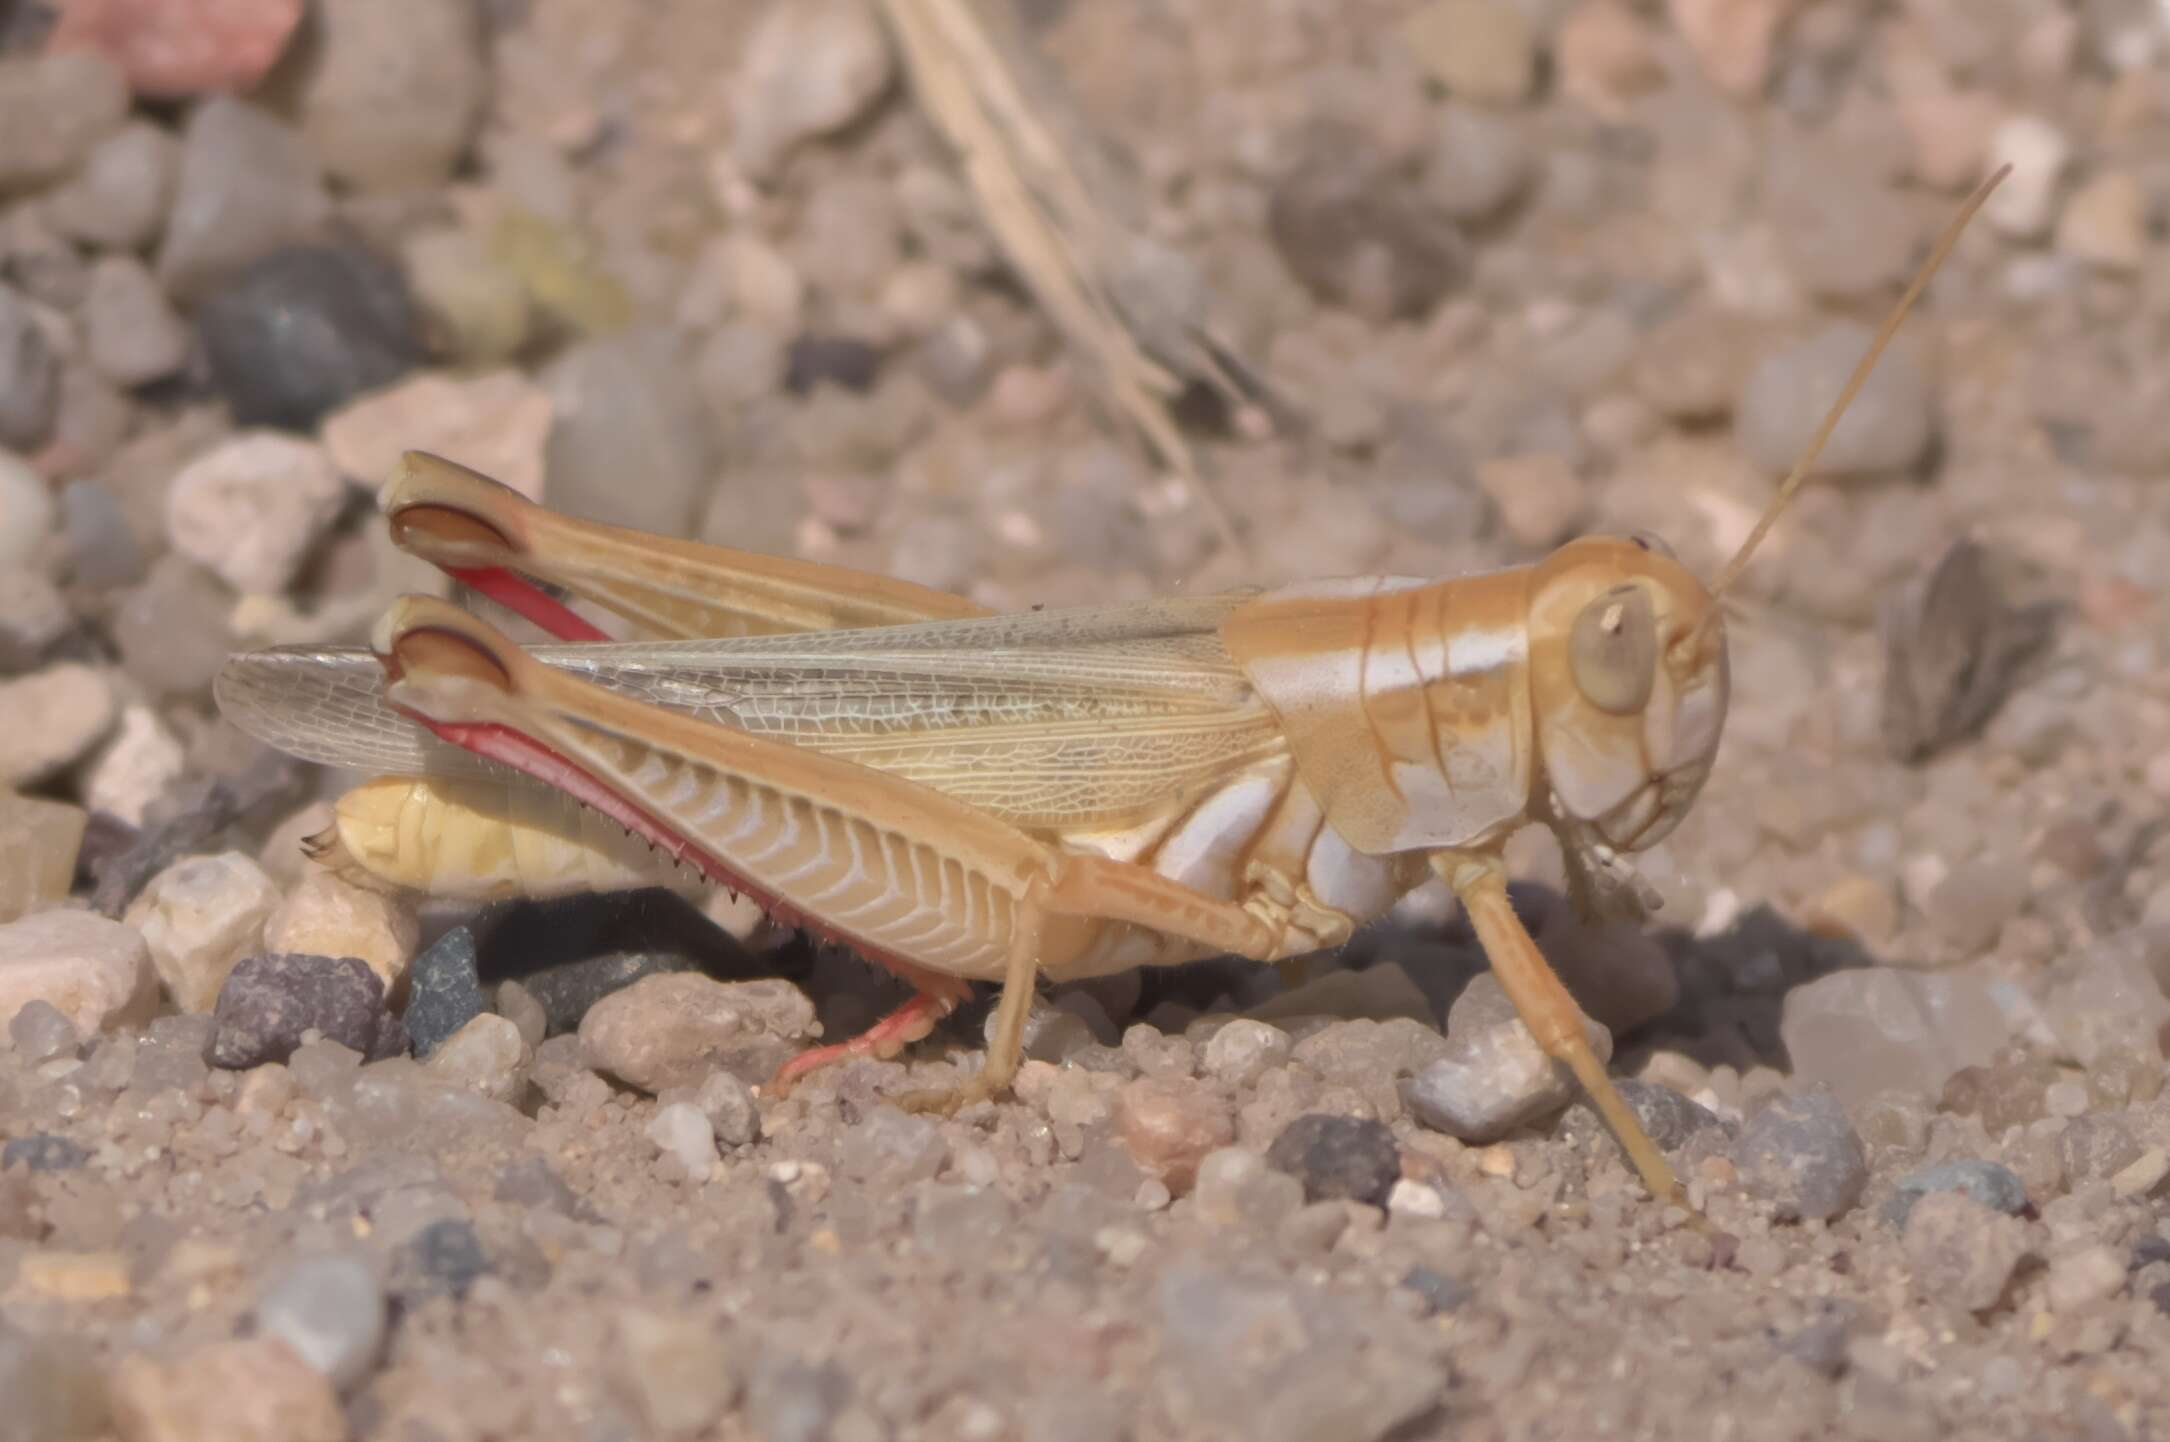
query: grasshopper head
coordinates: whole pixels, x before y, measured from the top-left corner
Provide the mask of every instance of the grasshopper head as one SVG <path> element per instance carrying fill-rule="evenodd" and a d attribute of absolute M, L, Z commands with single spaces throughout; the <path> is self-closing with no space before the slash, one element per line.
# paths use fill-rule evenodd
<path fill-rule="evenodd" d="M 1646 848 L 1669 833 L 1690 808 L 1711 769 L 1727 708 L 1729 678 L 1723 621 L 1712 594 L 1654 539 L 1595 537 L 1567 543 L 1538 566 L 1531 589 L 1529 665 L 1538 755 L 1562 816 L 1618 852 Z"/>

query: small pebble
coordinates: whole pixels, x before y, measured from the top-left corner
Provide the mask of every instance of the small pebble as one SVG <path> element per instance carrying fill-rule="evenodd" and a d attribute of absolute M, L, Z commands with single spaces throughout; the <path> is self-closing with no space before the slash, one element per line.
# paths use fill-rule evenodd
<path fill-rule="evenodd" d="M 311 441 L 267 430 L 239 434 L 193 461 L 174 477 L 167 501 L 167 526 L 175 551 L 210 570 L 243 594 L 276 594 L 284 591 L 312 550 L 338 517 L 346 492 L 323 449 Z"/>
<path fill-rule="evenodd" d="M 406 237 L 401 244 L 402 267 L 417 306 L 432 323 L 433 337 L 448 359 L 472 365 L 495 365 L 515 358 L 527 343 L 535 326 L 535 309 L 527 286 L 515 270 L 501 262 L 483 237 L 467 229 L 424 229 Z"/>
<path fill-rule="evenodd" d="M 405 450 L 424 450 L 475 470 L 535 501 L 543 498 L 545 449 L 554 419 L 549 393 L 516 370 L 499 370 L 471 377 L 422 372 L 394 386 L 358 397 L 325 418 L 319 434 L 338 473 L 373 490 L 389 477 Z"/>
<path fill-rule="evenodd" d="M 474 934 L 462 925 L 446 933 L 416 958 L 411 971 L 409 1000 L 402 1017 L 417 1056 L 426 1058 L 433 1050 L 486 1008 L 478 973 L 478 955 Z"/>
<path fill-rule="evenodd" d="M 1403 1178 L 1394 1182 L 1385 1199 L 1385 1206 L 1391 1216 L 1412 1221 L 1440 1220 L 1448 1213 L 1445 1195 L 1432 1183 Z"/>
<path fill-rule="evenodd" d="M 59 587 L 34 568 L 28 557 L 4 554 L 14 549 L 22 532 L 8 533 L 6 522 L 0 520 L 0 676 L 15 675 L 35 667 L 77 622 Z M 0 498 L 0 512 L 9 508 L 11 499 Z M 41 500 L 45 494 L 41 480 L 36 496 Z"/>
<path fill-rule="evenodd" d="M 165 298 L 163 290 L 146 265 L 132 256 L 106 256 L 93 263 L 81 318 L 89 360 L 98 373 L 117 386 L 134 388 L 179 372 L 188 358 L 190 332 Z"/>
<path fill-rule="evenodd" d="M 91 1155 L 87 1149 L 68 1138 L 56 1134 L 32 1133 L 0 1143 L 0 1169 L 21 1168 L 29 1172 L 46 1173 L 69 1171 L 82 1167 Z"/>
<path fill-rule="evenodd" d="M 32 56 L 16 54 L 0 60 L 0 171 L 0 191 L 17 192 L 60 180 L 78 171 L 100 142 L 121 128 L 129 109 L 128 84 L 119 70 L 104 58 L 77 51 Z"/>
<path fill-rule="evenodd" d="M 335 872 L 313 866 L 308 868 L 266 924 L 264 942 L 266 950 L 359 958 L 378 976 L 386 996 L 394 996 L 414 957 L 420 928 L 413 904 L 403 896 L 354 884 Z"/>
<path fill-rule="evenodd" d="M 525 1089 L 534 1054 L 512 1021 L 491 1012 L 474 1016 L 432 1050 L 423 1067 L 433 1077 L 501 1102 L 515 1103 Z"/>
<path fill-rule="evenodd" d="M 1504 0 L 1431 0 L 1405 21 L 1404 36 L 1416 61 L 1453 94 L 1484 103 L 1511 105 L 1527 101 L 1535 83 L 1538 53 L 1535 27 L 1524 12 Z"/>
<path fill-rule="evenodd" d="M 1237 1018 L 1220 1027 L 1205 1044 L 1201 1058 L 1205 1074 L 1239 1090 L 1253 1084 L 1262 1073 L 1285 1062 L 1292 1053 L 1293 1040 L 1287 1032 L 1266 1023 L 1247 1018 Z"/>
<path fill-rule="evenodd" d="M 1553 57 L 1559 93 L 1612 123 L 1625 122 L 1634 99 L 1660 86 L 1666 78 L 1650 28 L 1635 11 L 1612 0 L 1586 0 L 1564 16 L 1553 38 Z"/>
<path fill-rule="evenodd" d="M 884 1105 L 870 1110 L 842 1140 L 839 1157 L 845 1175 L 886 1188 L 900 1188 L 935 1177 L 948 1153 L 940 1126 L 928 1117 L 906 1113 L 897 1107 Z"/>
<path fill-rule="evenodd" d="M 1478 484 L 1492 500 L 1507 532 L 1516 544 L 1530 550 L 1548 550 L 1581 528 L 1589 503 L 1585 488 L 1570 459 L 1552 451 L 1499 457 L 1481 461 L 1476 472 Z"/>
<path fill-rule="evenodd" d="M 109 1378 L 109 1397 L 122 1442 L 346 1442 L 349 1430 L 330 1382 L 284 1341 L 267 1336 L 209 1344 L 168 1362 L 140 1352 L 121 1356 Z"/>
<path fill-rule="evenodd" d="M 87 754 L 113 727 L 117 711 L 113 685 L 102 671 L 77 662 L 64 662 L 0 683 L 0 787 L 14 787 L 42 781 Z"/>
<path fill-rule="evenodd" d="M 356 957 L 276 953 L 250 955 L 237 963 L 219 990 L 213 1015 L 216 1026 L 208 1058 L 215 1066 L 246 1070 L 268 1062 L 285 1062 L 312 1028 L 323 1037 L 367 1054 L 374 1052 L 385 1017 L 385 989 L 380 978 Z"/>
<path fill-rule="evenodd" d="M 1486 971 L 1471 980 L 1449 1010 L 1447 1034 L 1448 1055 L 1428 1065 L 1406 1084 L 1404 1098 L 1416 1117 L 1426 1125 L 1469 1142 L 1493 1141 L 1518 1127 L 1558 1113 L 1576 1094 L 1570 1069 L 1545 1054 L 1493 976 Z M 1611 1033 L 1591 1021 L 1588 1034 L 1600 1060 L 1610 1059 Z"/>
<path fill-rule="evenodd" d="M 97 143 L 78 172 L 48 194 L 47 216 L 58 231 L 88 246 L 112 252 L 142 252 L 158 238 L 173 194 L 180 144 L 167 129 L 147 121 L 136 120 Z"/>
<path fill-rule="evenodd" d="M 1161 1179 L 1174 1194 L 1187 1194 L 1195 1181 L 1198 1167 L 1208 1154 L 1234 1141 L 1235 1127 L 1223 1104 L 1208 1091 L 1184 1080 L 1147 1077 L 1129 1083 L 1118 1093 L 1114 1122 L 1127 1153 L 1140 1168 Z"/>
<path fill-rule="evenodd" d="M 1215 1225 L 1264 1230 L 1276 1227 L 1304 1205 L 1304 1189 L 1301 1180 L 1274 1166 L 1258 1153 L 1241 1147 L 1222 1147 L 1206 1155 L 1198 1164 L 1192 1196 L 1197 1215 Z"/>
<path fill-rule="evenodd" d="M 2008 1168 L 1993 1162 L 1965 1159 L 1921 1167 L 1900 1178 L 1882 1214 L 1886 1221 L 1904 1230 L 1913 1209 L 1925 1195 L 1949 1192 L 1961 1193 L 1986 1208 L 2009 1215 L 2018 1215 L 2028 1204 L 2027 1192 L 2020 1178 Z"/>
<path fill-rule="evenodd" d="M 2029 1247 L 2027 1227 L 2021 1221 L 1985 1206 L 1961 1191 L 1937 1191 L 1921 1197 L 1912 1207 L 1905 1224 L 1903 1244 L 1919 1293 L 1969 1313 L 1984 1313 L 1996 1306 Z"/>
<path fill-rule="evenodd" d="M 185 858 L 156 875 L 129 909 L 125 920 L 141 934 L 169 996 L 183 1012 L 211 1013 L 224 983 L 239 961 L 259 948 L 264 924 L 279 902 L 277 887 L 254 860 L 239 851 Z"/>
<path fill-rule="evenodd" d="M 1737 443 L 1756 465 L 1774 475 L 1785 473 L 1795 461 L 1873 339 L 1868 329 L 1850 321 L 1832 323 L 1810 338 L 1774 352 L 1750 372 L 1735 406 Z M 1884 354 L 1830 438 L 1817 463 L 1819 475 L 1852 476 L 1909 471 L 1920 462 L 1932 445 L 1938 428 L 1932 384 L 1917 360 L 1901 345 Z"/>
<path fill-rule="evenodd" d="M 619 1314 L 614 1324 L 615 1372 L 647 1422 L 659 1435 L 674 1438 L 692 1437 L 707 1432 L 736 1398 L 742 1384 L 740 1355 L 730 1338 L 710 1320 L 633 1308 Z"/>
<path fill-rule="evenodd" d="M 80 1046 L 81 1037 L 73 1021 L 49 1002 L 38 998 L 21 1006 L 8 1025 L 9 1042 L 18 1056 L 28 1063 L 37 1064 L 59 1057 L 74 1054 Z"/>
<path fill-rule="evenodd" d="M 399 270 L 370 252 L 351 245 L 292 244 L 263 253 L 211 287 L 196 309 L 197 326 L 213 379 L 239 425 L 306 430 L 353 397 L 396 381 L 423 361 L 424 351 L 417 316 Z"/>
<path fill-rule="evenodd" d="M 272 1278 L 255 1306 L 256 1326 L 263 1335 L 281 1340 L 342 1393 L 351 1390 L 375 1370 L 385 1342 L 388 1318 L 385 1294 L 370 1260 L 359 1253 L 343 1252 L 306 1257 L 287 1266 Z"/>
<path fill-rule="evenodd" d="M 712 1126 L 700 1109 L 690 1103 L 675 1103 L 658 1108 L 644 1132 L 661 1152 L 676 1159 L 694 1182 L 706 1181 L 715 1169 L 718 1161 L 717 1143 Z"/>
<path fill-rule="evenodd" d="M 1873 296 L 1905 280 L 1915 263 L 1920 229 L 1908 200 L 1878 174 L 1871 157 L 1850 158 L 1835 146 L 1787 151 L 1774 159 L 1767 205 L 1780 247 L 1793 274 L 1814 295 L 1839 299 Z"/>
<path fill-rule="evenodd" d="M 463 1218 L 449 1217 L 427 1224 L 394 1257 L 389 1290 L 405 1305 L 412 1307 L 430 1296 L 441 1295 L 463 1298 L 476 1281 L 494 1269 L 474 1225 Z"/>
<path fill-rule="evenodd" d="M 2059 251 L 2115 273 L 2131 273 L 2140 270 L 2149 244 L 2146 197 L 2140 181 L 2129 171 L 2113 170 L 2100 173 L 2073 191 L 2056 223 L 2055 244 Z"/>
<path fill-rule="evenodd" d="M 0 445 L 29 453 L 44 444 L 54 431 L 60 396 L 60 363 L 45 329 L 19 291 L 0 284 Z"/>
<path fill-rule="evenodd" d="M 764 1084 L 813 1032 L 816 1017 L 810 1000 L 796 987 L 779 979 L 724 983 L 691 972 L 652 974 L 597 1001 L 579 1024 L 579 1039 L 591 1065 L 651 1094 L 675 1085 L 696 1086 L 714 1069 L 727 1069 L 752 1084 Z"/>
<path fill-rule="evenodd" d="M 1666 11 L 1708 80 L 1727 95 L 1744 100 L 1760 96 L 1768 82 L 1779 29 L 1791 12 L 1789 0 L 1668 0 Z"/>
<path fill-rule="evenodd" d="M 529 989 L 517 980 L 508 980 L 499 984 L 494 997 L 494 1009 L 497 1014 L 513 1022 L 523 1040 L 532 1048 L 540 1045 L 548 1034 L 548 1015 L 540 1002 Z"/>
<path fill-rule="evenodd" d="M 732 156 L 756 180 L 769 180 L 800 145 L 852 125 L 890 86 L 896 62 L 885 27 L 872 6 L 861 0 L 770 0 L 745 41 L 737 72 L 727 91 L 733 98 Z"/>
<path fill-rule="evenodd" d="M 262 80 L 287 47 L 303 16 L 304 0 L 78 0 L 63 7 L 48 46 L 56 50 L 100 53 L 120 69 L 137 95 L 172 100 L 218 92 L 247 92 Z"/>
<path fill-rule="evenodd" d="M 748 1380 L 745 1415 L 754 1435 L 766 1442 L 826 1442 L 834 1437 L 833 1425 L 850 1400 L 853 1390 L 851 1378 L 836 1362 L 816 1364 L 764 1353 L 759 1357 Z"/>
<path fill-rule="evenodd" d="M 206 690 L 235 647 L 228 621 L 234 598 L 219 579 L 183 555 L 160 555 L 143 581 L 123 595 L 111 621 L 113 636 L 130 679 L 159 696 L 196 695 Z"/>
<path fill-rule="evenodd" d="M 66 896 L 72 886 L 89 817 L 81 807 L 0 790 L 0 923 L 12 922 Z"/>
<path fill-rule="evenodd" d="M 1266 1159 L 1273 1166 L 1298 1178 L 1303 1184 L 1306 1203 L 1342 1198 L 1375 1205 L 1383 1204 L 1401 1174 L 1400 1151 L 1389 1129 L 1376 1120 L 1317 1113 L 1300 1116 L 1285 1128 L 1269 1148 Z"/>
<path fill-rule="evenodd" d="M 733 1147 L 748 1145 L 759 1137 L 761 1121 L 756 1099 L 747 1083 L 730 1072 L 718 1070 L 702 1081 L 692 1100 L 708 1119 L 720 1144 Z"/>
<path fill-rule="evenodd" d="M 1969 970 L 1918 974 L 1884 967 L 1842 969 L 1786 991 L 1779 1032 L 1798 1078 L 1831 1087 L 1847 1105 L 1858 1105 L 1884 1090 L 1936 1095 L 1962 1068 L 1987 1064 L 2010 1035 L 2010 1026 L 1982 976 Z"/>
<path fill-rule="evenodd" d="M 186 747 L 151 706 L 140 704 L 125 705 L 112 738 L 101 748 L 84 771 L 81 793 L 89 810 L 113 817 L 141 829 L 151 809 L 184 778 L 187 767 Z"/>
<path fill-rule="evenodd" d="M 311 10 L 317 59 L 298 85 L 294 108 L 304 138 L 332 177 L 360 190 L 416 190 L 445 183 L 465 154 L 483 117 L 491 88 L 484 15 L 470 0 L 321 0 Z"/>
<path fill-rule="evenodd" d="M 2149 1196 L 2170 1174 L 2170 1153 L 2159 1147 L 2151 1147 L 2125 1167 L 2113 1174 L 2110 1179 L 2113 1192 L 2118 1198 L 2127 1200 Z"/>
<path fill-rule="evenodd" d="M 1275 186 L 1269 199 L 1267 221 L 1270 238 L 1287 269 L 1322 303 L 1344 307 L 1377 324 L 1426 315 L 1466 278 L 1469 268 L 1468 247 L 1458 227 L 1438 204 L 1410 187 L 1375 141 L 1348 128 L 1321 124 L 1298 146 L 1296 163 Z"/>
<path fill-rule="evenodd" d="M 191 303 L 281 247 L 313 239 L 329 220 L 332 206 L 321 169 L 299 135 L 256 106 L 230 96 L 214 95 L 193 108 L 184 127 L 173 197 L 157 259 L 158 276 L 175 300 Z"/>
<path fill-rule="evenodd" d="M 2047 1290 L 2051 1311 L 2062 1316 L 2079 1313 L 2113 1298 L 2125 1288 L 2128 1270 L 2124 1258 L 2114 1247 L 2095 1243 L 2053 1258 L 2049 1262 Z"/>
<path fill-rule="evenodd" d="M 583 343 L 554 360 L 544 377 L 556 419 L 550 430 L 546 454 L 547 486 L 552 505 L 577 515 L 659 534 L 683 535 L 692 531 L 702 499 L 715 481 L 710 464 L 708 425 L 690 362 L 673 333 L 641 329 Z M 643 477 L 638 488 L 623 483 L 630 473 Z"/>
<path fill-rule="evenodd" d="M 2096 942 L 2081 955 L 2071 973 L 2052 986 L 2042 1005 L 2043 1015 L 2065 1054 L 2092 1071 L 2121 1053 L 2161 1063 L 2160 1035 L 2165 1025 L 2170 1025 L 2170 1004 L 2155 976 L 2150 959 L 2152 942 L 2143 932 L 2129 931 Z"/>
<path fill-rule="evenodd" d="M 2009 163 L 2013 170 L 1983 205 L 1983 217 L 1995 230 L 2016 240 L 2037 240 L 2047 235 L 2056 217 L 2058 197 L 2071 150 L 2070 141 L 2056 125 L 2041 116 L 2022 114 L 2003 120 L 1990 135 L 1988 161 L 1990 170 Z"/>
<path fill-rule="evenodd" d="M 1774 1203 L 1782 1219 L 1828 1220 L 1856 1206 L 1869 1178 L 1865 1153 L 1841 1103 L 1828 1089 L 1818 1087 L 1774 1098 L 1746 1121 L 1732 1151 L 1733 1161 L 1748 1192 Z"/>
<path fill-rule="evenodd" d="M 157 978 L 144 938 L 133 928 L 86 911 L 56 909 L 0 925 L 0 1015 L 12 1020 L 25 1007 L 40 1000 L 59 1010 L 85 1037 L 146 1022 L 157 999 Z"/>

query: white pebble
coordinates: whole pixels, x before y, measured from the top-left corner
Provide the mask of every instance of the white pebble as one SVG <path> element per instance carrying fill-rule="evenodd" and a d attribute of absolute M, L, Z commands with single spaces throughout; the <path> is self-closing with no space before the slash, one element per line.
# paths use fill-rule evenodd
<path fill-rule="evenodd" d="M 243 594 L 277 594 L 285 589 L 316 542 L 335 521 L 344 499 L 344 488 L 326 452 L 313 443 L 271 431 L 257 431 L 234 437 L 192 462 L 173 478 L 167 497 L 167 524 L 174 550 L 211 570 Z"/>
<path fill-rule="evenodd" d="M 129 910 L 125 919 L 142 933 L 158 972 L 175 1004 L 184 1012 L 211 1012 L 226 977 L 240 960 L 261 947 L 264 924 L 280 901 L 278 890 L 263 869 L 242 852 L 184 858 L 157 874 Z"/>
<path fill-rule="evenodd" d="M 646 1129 L 646 1134 L 662 1153 L 674 1157 L 693 1181 L 700 1182 L 708 1179 L 719 1161 L 716 1140 L 711 1122 L 699 1107 L 689 1102 L 678 1102 L 659 1108 Z"/>
<path fill-rule="evenodd" d="M 256 1324 L 263 1334 L 279 1338 L 342 1391 L 352 1388 L 373 1371 L 384 1343 L 388 1311 L 383 1290 L 367 1257 L 345 1253 L 308 1257 L 289 1266 L 273 1280 L 256 1306 Z"/>
<path fill-rule="evenodd" d="M 2045 236 L 2055 218 L 2059 185 L 2070 156 L 2070 143 L 2062 131 L 2048 120 L 2034 115 L 2017 115 L 2002 121 L 1990 138 L 1989 169 L 2010 163 L 2012 172 L 1984 204 L 1983 215 L 1995 229 L 2013 238 L 2031 240 Z"/>

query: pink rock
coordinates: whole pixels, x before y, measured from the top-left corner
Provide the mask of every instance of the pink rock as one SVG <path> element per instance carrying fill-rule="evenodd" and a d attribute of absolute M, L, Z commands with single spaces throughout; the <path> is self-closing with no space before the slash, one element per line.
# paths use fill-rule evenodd
<path fill-rule="evenodd" d="M 300 20 L 304 0 L 66 0 L 48 43 L 51 50 L 89 50 L 103 55 L 123 70 L 137 95 L 172 98 L 223 91 L 248 92 L 282 55 Z"/>

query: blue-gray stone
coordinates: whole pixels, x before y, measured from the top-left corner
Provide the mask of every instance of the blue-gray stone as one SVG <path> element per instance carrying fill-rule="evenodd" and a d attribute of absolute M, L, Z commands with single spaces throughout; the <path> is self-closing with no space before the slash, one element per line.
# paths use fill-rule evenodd
<path fill-rule="evenodd" d="M 410 998 L 403 1019 L 416 1056 L 425 1056 L 486 1008 L 478 971 L 476 942 L 473 933 L 464 926 L 449 931 L 415 960 L 410 976 Z"/>
<path fill-rule="evenodd" d="M 2029 1204 L 2024 1185 L 2016 1174 L 2003 1165 L 1983 1160 L 1964 1159 L 1923 1166 L 1898 1179 L 1893 1197 L 1883 1206 L 1882 1217 L 1893 1226 L 1903 1228 L 1916 1201 L 1932 1192 L 1957 1191 L 1990 1209 L 2008 1214 L 2018 1214 Z"/>
<path fill-rule="evenodd" d="M 83 1165 L 91 1155 L 87 1149 L 65 1137 L 47 1133 L 36 1133 L 7 1141 L 0 1149 L 0 1171 L 20 1165 L 35 1173 L 71 1170 Z"/>
<path fill-rule="evenodd" d="M 395 381 L 421 363 L 425 354 L 413 305 L 398 269 L 368 252 L 351 246 L 296 245 L 266 255 L 207 297 L 197 311 L 197 324 L 214 381 L 227 400 L 237 424 L 307 430 L 346 400 Z"/>

